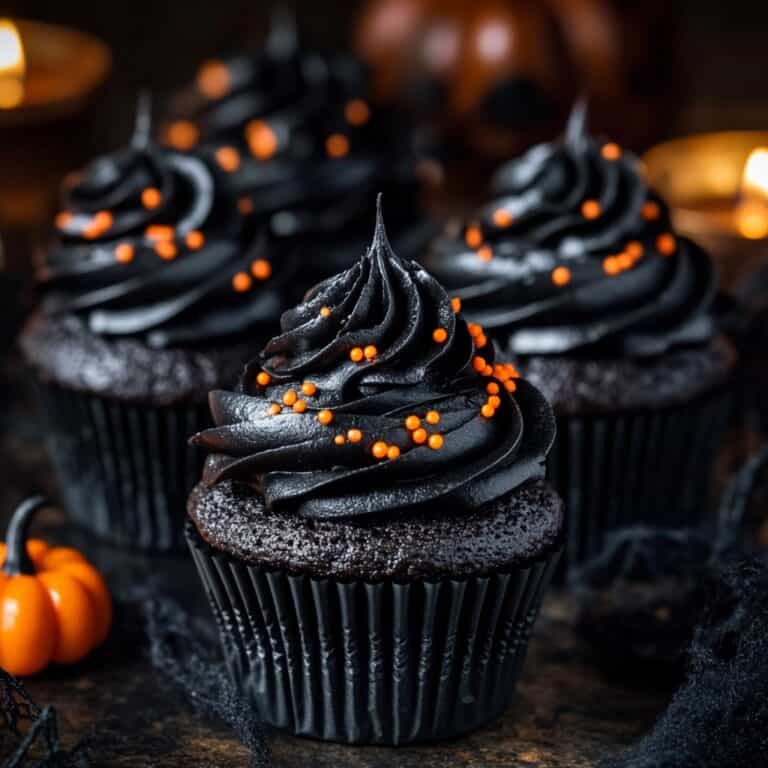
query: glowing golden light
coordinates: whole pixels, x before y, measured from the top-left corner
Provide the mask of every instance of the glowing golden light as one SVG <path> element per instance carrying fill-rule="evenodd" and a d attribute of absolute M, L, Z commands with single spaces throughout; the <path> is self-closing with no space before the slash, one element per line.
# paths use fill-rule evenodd
<path fill-rule="evenodd" d="M 740 192 L 741 199 L 736 213 L 737 225 L 740 232 L 746 239 L 760 239 L 768 237 L 768 148 L 762 147 L 753 150 L 748 157 L 744 167 Z"/>
<path fill-rule="evenodd" d="M 0 109 L 11 109 L 17 106 L 24 100 L 24 85 L 23 80 L 26 70 L 26 64 L 23 46 L 17 27 L 13 22 L 7 19 L 0 19 Z"/>

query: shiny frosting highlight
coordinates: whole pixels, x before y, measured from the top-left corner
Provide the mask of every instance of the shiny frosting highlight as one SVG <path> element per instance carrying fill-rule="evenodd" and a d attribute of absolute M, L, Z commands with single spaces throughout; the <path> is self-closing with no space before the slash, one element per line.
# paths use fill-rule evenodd
<path fill-rule="evenodd" d="M 36 273 L 46 295 L 43 307 L 50 314 L 78 314 L 92 332 L 107 337 L 136 337 L 155 347 L 203 343 L 244 334 L 258 324 L 272 322 L 282 309 L 279 287 L 290 275 L 290 262 L 274 264 L 258 244 L 249 251 L 242 250 L 239 239 L 242 221 L 218 171 L 196 155 L 172 152 L 148 142 L 145 129 L 139 128 L 130 148 L 94 160 L 65 192 L 65 209 L 56 217 L 57 236 Z M 145 115 L 139 117 L 139 125 L 148 119 Z"/>
<path fill-rule="evenodd" d="M 180 94 L 165 132 L 166 140 L 178 148 L 201 146 L 228 175 L 238 197 L 238 205 L 253 224 L 266 225 L 267 233 L 288 243 L 301 242 L 303 274 L 325 277 L 353 264 L 364 251 L 372 225 L 375 195 L 382 190 L 389 201 L 388 219 L 396 246 L 406 253 L 417 253 L 433 233 L 421 216 L 421 184 L 416 174 L 417 160 L 412 134 L 402 116 L 389 109 L 374 107 L 368 100 L 368 77 L 361 63 L 342 54 L 323 55 L 301 49 L 292 22 L 278 15 L 269 39 L 261 52 L 220 61 L 208 61 L 200 68 L 195 84 Z M 330 239 L 333 248 L 323 247 Z"/>
<path fill-rule="evenodd" d="M 465 322 L 439 283 L 417 264 L 398 258 L 390 247 L 379 212 L 374 240 L 364 257 L 349 270 L 316 286 L 301 305 L 283 315 L 283 331 L 246 370 L 239 392 L 213 392 L 210 399 L 215 426 L 193 438 L 210 453 L 204 478 L 210 485 L 231 478 L 256 485 L 270 508 L 294 510 L 311 519 L 344 519 L 421 510 L 437 506 L 446 511 L 474 509 L 501 496 L 530 479 L 543 477 L 545 457 L 555 436 L 552 411 L 539 392 L 517 376 L 510 365 L 493 364 L 492 345 Z"/>
<path fill-rule="evenodd" d="M 710 258 L 691 242 L 673 235 L 666 205 L 645 183 L 637 158 L 615 144 L 598 141 L 586 134 L 584 106 L 575 107 L 564 138 L 556 143 L 539 145 L 500 169 L 493 182 L 493 198 L 463 227 L 460 238 L 441 238 L 426 264 L 448 289 L 460 296 L 466 314 L 506 344 L 513 355 L 602 352 L 647 356 L 663 353 L 671 348 L 707 342 L 715 333 L 711 307 L 716 291 L 716 275 Z"/>

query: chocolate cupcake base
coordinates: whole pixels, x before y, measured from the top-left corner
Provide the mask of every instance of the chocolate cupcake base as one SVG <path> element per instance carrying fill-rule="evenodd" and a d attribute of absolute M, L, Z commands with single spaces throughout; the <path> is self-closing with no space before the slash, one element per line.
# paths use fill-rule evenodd
<path fill-rule="evenodd" d="M 129 403 L 66 389 L 52 384 L 39 384 L 44 419 L 48 433 L 48 449 L 58 477 L 60 492 L 67 512 L 74 523 L 119 546 L 162 551 L 183 548 L 183 524 L 187 494 L 199 477 L 204 458 L 197 448 L 188 445 L 188 437 L 211 423 L 206 404 L 181 404 L 158 406 Z"/>
<path fill-rule="evenodd" d="M 401 583 L 318 578 L 251 565 L 206 545 L 191 522 L 186 527 L 187 540 L 219 626 L 226 663 L 233 681 L 265 723 L 304 736 L 345 743 L 394 745 L 451 738 L 497 718 L 512 699 L 527 649 L 529 635 L 560 552 L 550 553 L 526 567 L 482 577 L 418 579 Z"/>
<path fill-rule="evenodd" d="M 687 403 L 654 410 L 638 409 L 614 413 L 558 416 L 558 437 L 548 459 L 548 477 L 563 498 L 568 512 L 566 544 L 558 580 L 562 580 L 567 569 L 591 559 L 601 552 L 610 531 L 637 523 L 675 528 L 699 525 L 709 515 L 715 461 L 731 412 L 732 399 L 728 389 L 722 387 Z"/>

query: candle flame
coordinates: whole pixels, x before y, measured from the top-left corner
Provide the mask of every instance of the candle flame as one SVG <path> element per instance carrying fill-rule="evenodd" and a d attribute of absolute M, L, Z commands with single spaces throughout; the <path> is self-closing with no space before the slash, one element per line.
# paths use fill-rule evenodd
<path fill-rule="evenodd" d="M 748 157 L 744 167 L 741 186 L 741 201 L 737 213 L 737 224 L 740 232 L 746 239 L 760 239 L 768 237 L 768 148 L 760 147 L 753 150 Z"/>
<path fill-rule="evenodd" d="M 0 19 L 0 109 L 10 109 L 16 107 L 22 102 L 24 94 L 23 80 L 26 70 L 26 63 L 24 50 L 18 28 L 13 22 L 7 19 Z"/>

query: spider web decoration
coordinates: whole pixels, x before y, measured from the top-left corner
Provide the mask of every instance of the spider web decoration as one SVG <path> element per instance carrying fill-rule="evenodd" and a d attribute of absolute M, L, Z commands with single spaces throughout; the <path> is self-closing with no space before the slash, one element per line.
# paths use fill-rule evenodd
<path fill-rule="evenodd" d="M 218 645 L 214 640 L 206 643 L 195 638 L 210 635 L 203 625 L 198 626 L 180 606 L 170 599 L 154 599 L 143 602 L 143 607 L 150 647 L 150 657 L 154 667 L 169 677 L 186 692 L 193 706 L 228 723 L 233 729 L 242 743 L 251 750 L 250 768 L 271 768 L 272 763 L 262 724 L 251 705 L 236 692 L 230 681 L 223 663 L 218 654 Z"/>
<path fill-rule="evenodd" d="M 15 742 L 10 755 L 2 764 L 2 768 L 86 768 L 90 765 L 85 742 L 80 742 L 71 750 L 62 749 L 59 741 L 57 716 L 54 707 L 48 706 L 42 708 L 35 703 L 19 680 L 0 668 L 0 715 L 5 726 Z M 43 757 L 33 757 L 32 752 L 42 752 Z M 0 748 L 6 741 L 0 733 Z"/>

